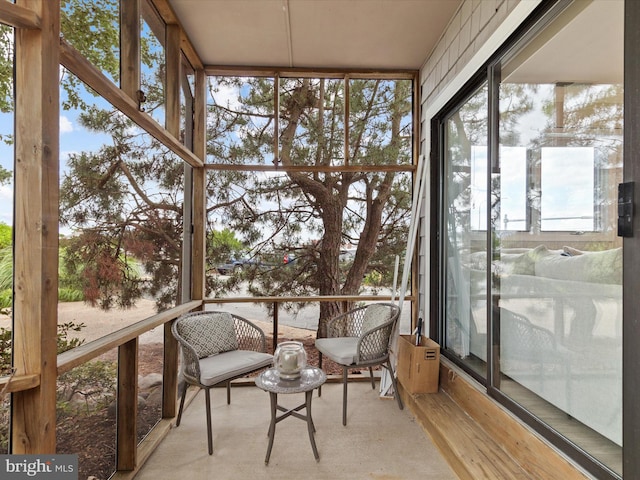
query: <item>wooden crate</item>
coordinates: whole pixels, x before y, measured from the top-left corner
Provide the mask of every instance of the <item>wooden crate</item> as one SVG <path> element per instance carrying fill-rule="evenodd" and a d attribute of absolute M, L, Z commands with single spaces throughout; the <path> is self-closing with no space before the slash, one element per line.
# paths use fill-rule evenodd
<path fill-rule="evenodd" d="M 410 394 L 429 393 L 433 393 L 438 392 L 439 376 L 440 346 L 434 341 L 426 337 L 422 337 L 420 346 L 415 346 L 415 336 L 404 335 L 400 335 L 399 340 L 397 372 L 398 379 L 403 386 Z"/>

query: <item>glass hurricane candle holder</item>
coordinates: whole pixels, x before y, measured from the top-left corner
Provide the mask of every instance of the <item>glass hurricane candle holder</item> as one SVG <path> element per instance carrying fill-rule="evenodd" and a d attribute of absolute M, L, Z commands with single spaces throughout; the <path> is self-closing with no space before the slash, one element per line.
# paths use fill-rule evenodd
<path fill-rule="evenodd" d="M 302 343 L 298 341 L 287 341 L 278 344 L 274 353 L 274 366 L 280 377 L 287 380 L 296 379 L 300 377 L 301 371 L 306 365 L 307 361 L 307 355 Z"/>

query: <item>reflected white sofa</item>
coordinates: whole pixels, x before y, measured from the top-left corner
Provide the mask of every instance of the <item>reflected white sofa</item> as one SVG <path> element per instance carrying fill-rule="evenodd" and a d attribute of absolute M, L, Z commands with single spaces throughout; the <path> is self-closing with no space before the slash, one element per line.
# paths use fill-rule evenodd
<path fill-rule="evenodd" d="M 500 360 L 501 372 L 620 446 L 622 442 L 622 358 L 621 354 L 622 316 L 622 248 L 593 252 L 583 252 L 569 247 L 552 251 L 541 245 L 532 249 L 502 251 L 499 259 L 492 262 L 493 304 L 499 306 L 501 346 Z M 462 331 L 468 331 L 468 345 L 460 345 L 461 350 L 486 361 L 486 252 L 469 254 L 462 270 L 469 304 L 469 316 L 461 315 Z"/>

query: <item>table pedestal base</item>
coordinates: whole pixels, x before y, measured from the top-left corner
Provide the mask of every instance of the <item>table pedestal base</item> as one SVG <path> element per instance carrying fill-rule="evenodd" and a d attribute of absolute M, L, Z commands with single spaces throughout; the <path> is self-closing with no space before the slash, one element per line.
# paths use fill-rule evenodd
<path fill-rule="evenodd" d="M 311 403 L 313 390 L 305 391 L 305 403 L 302 404 L 292 409 L 287 409 L 277 404 L 277 393 L 269 392 L 270 396 L 271 412 L 271 420 L 268 434 L 269 440 L 268 447 L 265 459 L 265 465 L 268 465 L 274 441 L 276 424 L 281 421 L 290 416 L 306 421 L 311 445 L 316 461 L 319 461 L 319 456 L 314 437 L 315 429 L 311 414 Z M 306 407 L 306 411 L 304 415 L 298 412 Z M 278 411 L 286 412 L 279 416 L 277 414 Z"/>

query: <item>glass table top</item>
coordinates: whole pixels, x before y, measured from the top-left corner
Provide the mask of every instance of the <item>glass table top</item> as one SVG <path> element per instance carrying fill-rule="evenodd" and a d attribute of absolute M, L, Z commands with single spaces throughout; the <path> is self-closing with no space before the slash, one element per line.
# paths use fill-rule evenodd
<path fill-rule="evenodd" d="M 280 378 L 278 372 L 275 368 L 271 368 L 258 375 L 255 380 L 255 384 L 260 388 L 266 391 L 274 393 L 300 393 L 315 389 L 323 384 L 326 380 L 326 375 L 322 370 L 316 367 L 307 366 L 301 370 L 301 374 L 299 378 L 291 379 Z"/>

